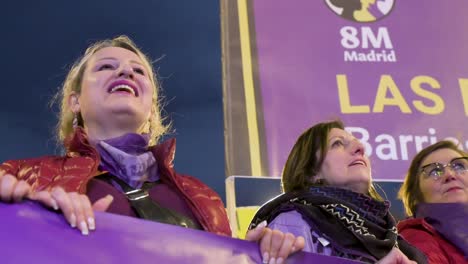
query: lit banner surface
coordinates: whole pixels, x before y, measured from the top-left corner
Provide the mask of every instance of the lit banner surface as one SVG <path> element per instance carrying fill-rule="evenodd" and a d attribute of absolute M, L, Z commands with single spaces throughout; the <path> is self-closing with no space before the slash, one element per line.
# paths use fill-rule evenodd
<path fill-rule="evenodd" d="M 213 263 L 247 264 L 262 263 L 258 245 L 252 242 L 215 235 L 211 233 L 147 221 L 105 213 L 96 213 L 96 221 L 97 229 L 88 236 L 83 236 L 76 229 L 72 229 L 65 221 L 62 215 L 45 209 L 41 206 L 30 202 L 19 204 L 10 204 L 0 203 L 0 213 L 2 220 L 0 227 L 0 247 L 2 248 L 1 263 L 67 263 L 71 264 L 92 263 L 199 263 L 208 264 Z M 311 263 L 359 263 L 339 258 L 301 252 L 288 259 L 288 264 Z"/>
<path fill-rule="evenodd" d="M 244 119 L 238 114 L 226 114 L 226 129 L 230 135 L 227 141 L 227 165 L 229 174 L 276 176 L 280 175 L 290 149 L 301 132 L 315 123 L 336 118 L 342 119 L 350 132 L 364 143 L 373 163 L 373 178 L 384 180 L 402 180 L 413 156 L 424 147 L 441 139 L 449 138 L 460 143 L 461 148 L 468 149 L 468 52 L 466 46 L 468 35 L 466 30 L 468 2 L 461 0 L 445 3 L 435 0 L 419 1 L 385 0 L 354 1 L 322 0 L 271 1 L 265 0 L 240 1 L 225 12 L 225 19 L 232 22 L 223 24 L 223 37 L 231 36 L 223 47 L 225 52 L 224 61 L 226 75 L 238 78 L 225 78 L 226 111 L 245 112 Z M 237 146 L 249 146 L 249 155 L 236 156 Z M 233 90 L 243 88 L 243 96 L 236 96 Z M 248 173 L 242 169 L 242 164 L 250 164 Z M 233 27 L 234 16 L 239 26 Z M 236 67 L 242 67 L 241 71 L 236 75 Z M 243 99 L 245 108 L 240 106 Z"/>

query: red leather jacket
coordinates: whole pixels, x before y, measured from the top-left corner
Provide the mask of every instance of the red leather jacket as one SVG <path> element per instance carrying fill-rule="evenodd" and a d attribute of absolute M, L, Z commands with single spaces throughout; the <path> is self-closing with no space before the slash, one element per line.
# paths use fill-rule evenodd
<path fill-rule="evenodd" d="M 459 250 L 452 244 L 441 236 L 434 227 L 433 227 L 422 218 L 414 218 L 401 221 L 398 224 L 398 229 L 401 236 L 410 243 L 422 251 L 427 257 L 429 263 L 434 264 L 439 264 L 443 263 L 450 264 L 459 264 L 468 263 L 468 260 L 465 259 L 461 251 Z"/>
<path fill-rule="evenodd" d="M 98 152 L 89 144 L 85 133 L 79 128 L 72 138 L 66 142 L 68 150 L 65 156 L 46 156 L 37 158 L 18 160 L 10 160 L 0 165 L 0 169 L 21 179 L 27 181 L 36 190 L 46 190 L 56 186 L 60 186 L 69 192 L 77 192 L 85 194 L 87 190 L 87 184 L 94 177 L 100 174 L 98 170 L 100 159 Z M 199 180 L 191 176 L 179 174 L 173 169 L 173 161 L 175 153 L 176 143 L 175 139 L 171 139 L 151 148 L 158 164 L 161 180 L 179 193 L 186 202 L 197 219 L 206 231 L 221 235 L 232 236 L 225 208 L 219 195 Z"/>

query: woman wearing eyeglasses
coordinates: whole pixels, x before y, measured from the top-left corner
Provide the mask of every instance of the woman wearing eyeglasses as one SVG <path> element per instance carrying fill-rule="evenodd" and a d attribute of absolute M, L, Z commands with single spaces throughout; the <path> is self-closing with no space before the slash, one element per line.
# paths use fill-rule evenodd
<path fill-rule="evenodd" d="M 468 154 L 463 151 L 450 141 L 441 141 L 424 149 L 416 155 L 412 162 L 405 180 L 400 191 L 400 197 L 403 201 L 407 214 L 412 217 L 398 223 L 399 233 L 409 242 L 417 247 L 427 255 L 429 263 L 468 263 L 468 227 L 466 219 L 468 219 Z"/>

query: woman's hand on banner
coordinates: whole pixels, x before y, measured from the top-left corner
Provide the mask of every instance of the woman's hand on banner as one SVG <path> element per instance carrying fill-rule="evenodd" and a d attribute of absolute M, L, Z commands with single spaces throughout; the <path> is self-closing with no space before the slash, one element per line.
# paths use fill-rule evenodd
<path fill-rule="evenodd" d="M 98 200 L 93 205 L 87 196 L 76 192 L 66 192 L 62 187 L 55 187 L 50 191 L 46 190 L 42 191 L 34 191 L 30 184 L 23 180 L 18 180 L 15 176 L 8 174 L 4 171 L 0 171 L 0 200 L 7 203 L 14 202 L 16 203 L 26 199 L 34 200 L 46 206 L 55 210 L 61 210 L 69 224 L 74 228 L 77 227 L 83 235 L 89 234 L 89 231 L 96 229 L 95 222 L 94 211 L 106 211 L 114 199 L 110 194 Z"/>
<path fill-rule="evenodd" d="M 4 171 L 0 169 L 0 200 L 4 202 L 19 202 L 26 198 L 30 193 L 32 189 L 30 185 L 26 181 L 22 180 L 18 180 L 14 175 L 8 174 Z"/>
<path fill-rule="evenodd" d="M 62 212 L 65 218 L 72 228 L 78 228 L 83 235 L 88 235 L 90 230 L 96 230 L 94 211 L 106 211 L 114 199 L 110 194 L 98 200 L 93 204 L 86 195 L 75 192 L 66 192 L 62 187 L 55 187 L 50 191 L 43 191 L 32 193 L 29 198 L 33 200 L 37 200 L 50 207 L 56 210 L 60 209 Z"/>
<path fill-rule="evenodd" d="M 246 236 L 246 240 L 251 241 L 258 241 L 260 249 L 262 255 L 263 263 L 269 263 L 278 264 L 283 263 L 286 258 L 290 255 L 294 253 L 303 249 L 305 245 L 305 239 L 301 236 L 297 236 L 297 237 L 290 233 L 284 233 L 278 230 L 273 230 L 267 227 L 266 221 L 264 221 L 255 228 L 247 232 Z"/>

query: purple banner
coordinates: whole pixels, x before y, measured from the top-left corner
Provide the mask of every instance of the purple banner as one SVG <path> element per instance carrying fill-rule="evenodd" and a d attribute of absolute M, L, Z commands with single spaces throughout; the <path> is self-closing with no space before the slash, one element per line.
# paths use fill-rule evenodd
<path fill-rule="evenodd" d="M 81 235 L 76 229 L 72 229 L 65 221 L 62 215 L 45 209 L 34 203 L 27 202 L 20 204 L 8 204 L 0 203 L 0 214 L 2 218 L 0 230 L 1 263 L 8 263 L 164 263 L 257 263 L 261 263 L 258 245 L 252 242 L 220 236 L 197 230 L 192 230 L 170 225 L 156 223 L 128 217 L 104 213 L 96 213 L 97 230 L 86 236 Z M 287 260 L 287 264 L 302 263 L 359 263 L 343 259 L 299 252 Z"/>
<path fill-rule="evenodd" d="M 447 137 L 459 143 L 461 148 L 468 149 L 468 51 L 467 47 L 468 2 L 464 0 L 445 2 L 434 0 L 419 1 L 401 0 L 344 1 L 322 0 L 271 1 L 266 0 L 252 0 L 254 32 L 258 69 L 258 76 L 261 99 L 265 136 L 264 144 L 267 149 L 269 175 L 280 175 L 290 149 L 301 132 L 314 123 L 338 117 L 344 121 L 349 131 L 364 143 L 373 163 L 373 175 L 374 179 L 402 180 L 412 158 L 420 149 Z"/>

